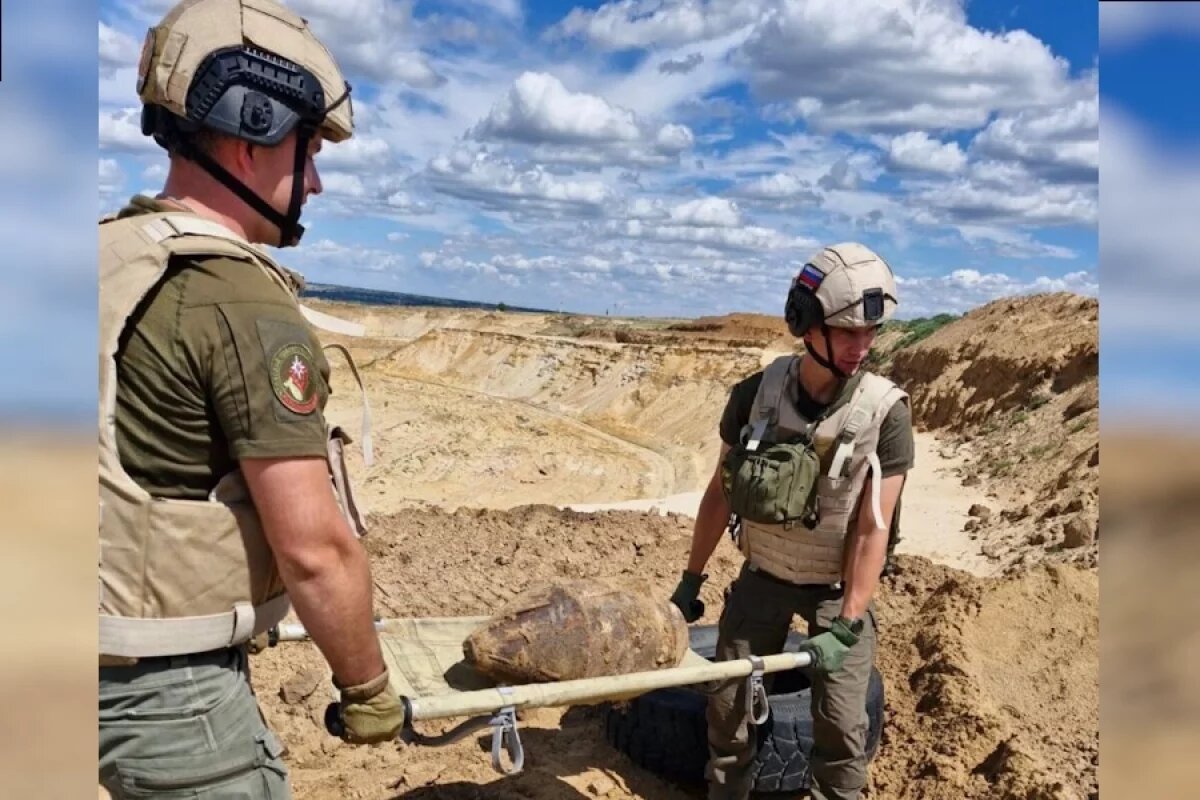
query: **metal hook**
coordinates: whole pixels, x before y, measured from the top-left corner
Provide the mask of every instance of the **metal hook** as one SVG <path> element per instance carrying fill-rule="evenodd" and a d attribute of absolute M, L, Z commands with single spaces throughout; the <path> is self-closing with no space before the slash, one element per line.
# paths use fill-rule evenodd
<path fill-rule="evenodd" d="M 747 677 L 746 700 L 746 714 L 755 725 L 762 725 L 767 721 L 769 714 L 769 702 L 763 681 L 764 663 L 762 659 L 755 655 L 748 656 L 752 666 L 752 673 Z M 761 708 L 761 713 L 756 715 L 755 708 Z"/>

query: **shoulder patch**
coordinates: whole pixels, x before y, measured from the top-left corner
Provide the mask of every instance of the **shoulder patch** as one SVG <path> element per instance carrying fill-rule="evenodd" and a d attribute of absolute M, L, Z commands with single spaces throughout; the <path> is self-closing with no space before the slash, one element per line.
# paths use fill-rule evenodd
<path fill-rule="evenodd" d="M 278 348 L 271 357 L 269 366 L 271 386 L 276 397 L 283 406 L 294 413 L 304 415 L 312 413 L 317 407 L 319 399 L 317 389 L 318 382 L 314 374 L 315 366 L 312 352 L 306 345 L 299 343 L 290 343 Z"/>

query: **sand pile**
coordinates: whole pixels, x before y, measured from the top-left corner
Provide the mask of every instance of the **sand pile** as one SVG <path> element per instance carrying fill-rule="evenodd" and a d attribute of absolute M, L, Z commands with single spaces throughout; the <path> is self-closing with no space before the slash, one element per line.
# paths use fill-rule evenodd
<path fill-rule="evenodd" d="M 884 617 L 893 620 L 883 631 L 879 667 L 887 685 L 889 721 L 880 757 L 871 775 L 878 796 L 900 800 L 977 798 L 1066 799 L 1098 797 L 1099 725 L 1099 586 L 1096 572 L 1064 565 L 1041 565 L 1022 575 L 985 581 L 914 558 L 903 558 L 897 575 L 890 578 L 881 602 Z"/>
<path fill-rule="evenodd" d="M 1095 566 L 1098 558 L 1099 450 L 1098 301 L 1068 293 L 999 300 L 974 310 L 915 345 L 894 353 L 887 374 L 911 392 L 914 418 L 920 428 L 948 432 L 968 459 L 960 474 L 965 487 L 985 481 L 996 487 L 996 502 L 980 509 L 972 531 L 988 556 L 1007 569 L 1049 561 Z"/>
<path fill-rule="evenodd" d="M 354 453 L 351 467 L 362 477 L 374 528 L 364 542 L 371 557 L 378 613 L 387 616 L 475 615 L 492 612 L 535 583 L 562 578 L 606 578 L 663 598 L 671 592 L 689 550 L 691 518 L 634 511 L 572 512 L 554 507 L 566 503 L 653 497 L 703 488 L 715 459 L 717 421 L 731 383 L 756 370 L 781 323 L 746 315 L 695 321 L 645 321 L 552 315 L 362 308 L 371 337 L 348 341 L 364 369 L 375 417 L 376 466 L 365 471 Z M 889 718 L 880 754 L 871 769 L 871 799 L 976 798 L 1081 800 L 1096 794 L 1098 581 L 1094 570 L 1053 563 L 1070 559 L 1093 565 L 1097 482 L 1094 300 L 1053 296 L 995 303 L 951 324 L 892 360 L 894 373 L 912 393 L 919 423 L 939 435 L 922 453 L 926 474 L 912 490 L 938 494 L 924 506 L 906 496 L 904 524 L 922 551 L 972 570 L 981 550 L 1012 575 L 986 579 L 909 555 L 880 589 L 881 669 L 887 685 Z M 535 710 L 521 720 L 528 761 L 523 775 L 507 780 L 490 769 L 485 733 L 441 749 L 398 744 L 361 748 L 344 745 L 322 731 L 321 715 L 332 694 L 323 660 L 309 644 L 286 644 L 255 658 L 255 680 L 269 721 L 286 741 L 297 798 L 594 798 L 668 800 L 704 796 L 700 787 L 672 787 L 607 746 L 596 709 Z M 723 595 L 742 559 L 724 539 L 707 569 L 705 622 L 716 622 Z M 345 370 L 336 373 L 330 419 L 357 430 L 356 389 Z M 956 517 L 960 536 L 930 535 L 935 521 Z M 437 734 L 458 720 L 422 727 Z"/>

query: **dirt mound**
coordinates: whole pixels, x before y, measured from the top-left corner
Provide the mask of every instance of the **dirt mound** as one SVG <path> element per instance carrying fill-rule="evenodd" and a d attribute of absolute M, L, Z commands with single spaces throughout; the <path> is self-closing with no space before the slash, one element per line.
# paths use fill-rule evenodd
<path fill-rule="evenodd" d="M 872 772 L 873 792 L 897 800 L 965 800 L 978 799 L 1065 800 L 1098 797 L 1099 725 L 1099 592 L 1096 572 L 1062 565 L 1043 565 L 1022 575 L 988 581 L 938 567 L 923 559 L 903 558 L 897 575 L 889 578 L 880 605 L 884 619 L 879 663 L 888 690 L 888 725 L 879 761 Z"/>
<path fill-rule="evenodd" d="M 910 393 L 915 420 L 919 428 L 952 432 L 972 456 L 962 478 L 969 485 L 983 477 L 1000 487 L 996 498 L 1006 507 L 979 520 L 975 530 L 987 554 L 1008 568 L 1046 560 L 1095 565 L 1098 558 L 1099 397 L 1098 392 L 1098 300 L 1064 293 L 999 300 L 972 311 L 932 333 L 926 340 L 893 353 L 887 373 Z"/>
<path fill-rule="evenodd" d="M 692 333 L 706 339 L 744 342 L 753 343 L 745 346 L 773 347 L 780 346 L 784 348 L 792 346 L 794 340 L 783 317 L 749 313 L 732 313 L 721 316 L 701 317 L 691 321 L 672 324 L 666 328 L 670 331 Z"/>
<path fill-rule="evenodd" d="M 692 520 L 675 515 L 655 516 L 634 512 L 577 513 L 546 506 L 528 506 L 507 510 L 413 510 L 393 515 L 371 516 L 371 531 L 365 540 L 376 584 L 376 611 L 383 616 L 462 616 L 494 613 L 527 588 L 559 578 L 601 578 L 637 593 L 665 600 L 673 590 L 690 542 Z M 445 798 L 514 797 L 551 799 L 597 797 L 679 800 L 691 796 L 638 768 L 605 743 L 599 712 L 590 708 L 535 710 L 521 716 L 522 736 L 528 751 L 526 773 L 508 780 L 493 771 L 483 747 L 491 742 L 484 732 L 443 748 L 391 745 L 364 748 L 345 745 L 324 733 L 320 717 L 332 696 L 327 669 L 311 644 L 283 644 L 254 658 L 254 679 L 267 720 L 286 742 L 297 797 L 324 800 L 347 798 Z M 734 576 L 740 557 L 726 541 L 714 557 L 702 595 L 709 608 L 705 622 L 716 623 L 722 591 Z M 442 733 L 462 720 L 418 724 L 423 733 Z"/>
<path fill-rule="evenodd" d="M 888 686 L 888 724 L 879 756 L 871 768 L 872 796 L 889 800 L 981 798 L 1085 798 L 1095 790 L 1097 736 L 1097 580 L 1094 572 L 1047 566 L 1020 578 L 982 579 L 914 557 L 901 556 L 897 574 L 884 580 L 879 597 L 881 640 L 879 667 Z M 389 617 L 491 614 L 532 585 L 558 578 L 602 578 L 661 599 L 672 590 L 690 540 L 691 519 L 674 515 L 650 516 L 635 512 L 580 513 L 530 505 L 506 511 L 424 510 L 374 517 L 365 543 L 372 560 L 378 613 Z M 287 743 L 297 796 L 322 800 L 336 798 L 505 797 L 676 800 L 698 796 L 693 787 L 676 787 L 638 768 L 604 742 L 598 710 L 590 708 L 536 710 L 521 717 L 528 762 L 526 774 L 508 780 L 493 772 L 482 748 L 490 741 L 483 732 L 443 749 L 399 744 L 360 748 L 345 745 L 323 733 L 320 717 L 331 696 L 327 671 L 312 644 L 284 644 L 255 658 L 254 677 L 267 719 Z M 714 556 L 703 592 L 709 624 L 720 614 L 720 596 L 736 574 L 741 556 L 724 540 Z M 418 725 L 424 733 L 444 733 L 460 719 Z"/>

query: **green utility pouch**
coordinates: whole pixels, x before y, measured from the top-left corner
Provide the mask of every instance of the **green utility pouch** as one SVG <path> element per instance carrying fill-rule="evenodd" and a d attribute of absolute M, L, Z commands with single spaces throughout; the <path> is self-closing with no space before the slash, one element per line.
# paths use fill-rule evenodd
<path fill-rule="evenodd" d="M 731 449 L 722 464 L 722 486 L 732 512 L 743 519 L 757 523 L 790 525 L 799 522 L 809 529 L 814 528 L 819 520 L 818 485 L 820 461 L 808 434 L 787 442 L 771 444 L 760 451 L 761 438 L 766 426 L 764 421 L 744 430 L 739 444 Z"/>

